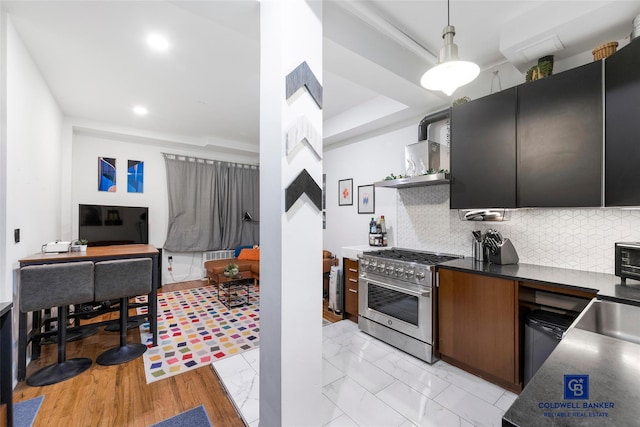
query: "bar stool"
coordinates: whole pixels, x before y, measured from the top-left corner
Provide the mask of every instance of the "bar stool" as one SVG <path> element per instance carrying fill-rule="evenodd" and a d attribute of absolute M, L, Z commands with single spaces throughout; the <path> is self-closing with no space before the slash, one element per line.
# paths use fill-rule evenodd
<path fill-rule="evenodd" d="M 151 293 L 152 283 L 152 260 L 148 258 L 141 258 L 137 259 L 128 259 L 97 262 L 95 266 L 95 299 L 102 301 L 120 298 L 120 346 L 105 351 L 97 357 L 96 362 L 101 365 L 114 365 L 128 362 L 142 355 L 148 349 L 145 345 L 138 343 L 127 344 L 128 304 L 129 297 Z"/>
<path fill-rule="evenodd" d="M 82 358 L 66 359 L 66 336 L 67 314 L 69 305 L 90 302 L 94 300 L 94 277 L 93 262 L 86 261 L 28 266 L 20 268 L 20 310 L 25 313 L 37 311 L 54 307 L 58 309 L 57 329 L 58 345 L 58 362 L 41 369 L 27 378 L 26 383 L 31 386 L 41 386 L 53 384 L 69 379 L 80 374 L 90 367 L 93 362 L 88 358 Z"/>

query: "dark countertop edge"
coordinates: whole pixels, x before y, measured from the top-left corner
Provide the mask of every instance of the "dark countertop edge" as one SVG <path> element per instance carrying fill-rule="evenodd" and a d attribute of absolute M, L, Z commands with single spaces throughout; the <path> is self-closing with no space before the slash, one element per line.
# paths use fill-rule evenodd
<path fill-rule="evenodd" d="M 498 272 L 492 272 L 467 268 L 458 266 L 452 266 L 444 264 L 441 264 L 437 266 L 439 268 L 471 273 L 493 277 L 497 277 L 517 281 L 524 281 L 532 283 L 536 283 L 546 285 L 562 288 L 578 290 L 597 293 L 598 289 L 554 282 L 552 281 L 544 280 L 532 277 L 519 276 Z"/>
<path fill-rule="evenodd" d="M 13 303 L 11 302 L 0 302 L 0 316 L 4 316 L 6 313 L 10 311 L 13 306 Z"/>
<path fill-rule="evenodd" d="M 637 280 L 624 286 L 620 284 L 620 279 L 613 275 L 609 274 L 530 264 L 502 265 L 479 262 L 469 258 L 463 258 L 450 261 L 437 265 L 437 269 L 445 269 L 507 279 L 544 285 L 561 289 L 585 291 L 592 293 L 598 298 L 612 301 L 640 306 L 640 289 Z M 573 284 L 577 282 L 586 282 L 589 284 L 581 286 Z M 508 270 L 521 270 L 514 273 Z"/>

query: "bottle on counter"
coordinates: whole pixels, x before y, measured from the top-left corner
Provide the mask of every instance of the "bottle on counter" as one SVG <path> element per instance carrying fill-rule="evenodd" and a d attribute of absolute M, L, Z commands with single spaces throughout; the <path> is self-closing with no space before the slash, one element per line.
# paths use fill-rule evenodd
<path fill-rule="evenodd" d="M 377 227 L 376 221 L 375 220 L 373 216 L 369 224 L 369 232 L 372 233 L 376 233 Z"/>
<path fill-rule="evenodd" d="M 385 219 L 383 215 L 380 218 L 380 227 L 381 233 L 386 233 L 386 228 Z"/>

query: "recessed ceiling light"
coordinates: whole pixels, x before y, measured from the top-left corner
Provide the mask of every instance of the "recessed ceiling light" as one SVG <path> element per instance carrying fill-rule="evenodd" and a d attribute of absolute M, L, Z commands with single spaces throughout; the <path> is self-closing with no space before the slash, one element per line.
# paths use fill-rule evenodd
<path fill-rule="evenodd" d="M 159 51 L 167 51 L 169 47 L 169 42 L 165 37 L 161 35 L 156 33 L 157 34 L 152 34 L 148 35 L 147 40 L 148 45 L 153 49 Z"/>
<path fill-rule="evenodd" d="M 135 114 L 143 116 L 148 114 L 148 110 L 145 107 L 141 106 L 137 106 L 133 108 L 133 111 Z"/>

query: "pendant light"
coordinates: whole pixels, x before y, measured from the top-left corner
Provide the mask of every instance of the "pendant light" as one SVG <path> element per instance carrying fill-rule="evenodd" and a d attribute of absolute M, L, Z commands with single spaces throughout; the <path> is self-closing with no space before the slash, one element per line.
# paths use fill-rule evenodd
<path fill-rule="evenodd" d="M 447 0 L 447 25 L 443 30 L 444 45 L 440 50 L 438 63 L 424 74 L 421 79 L 421 85 L 427 89 L 432 90 L 439 90 L 450 96 L 458 88 L 474 80 L 478 75 L 480 70 L 478 65 L 472 62 L 459 60 L 458 55 L 458 48 L 453 40 L 455 33 L 455 27 L 450 24 L 449 15 L 450 11 L 449 4 L 449 0 Z"/>

